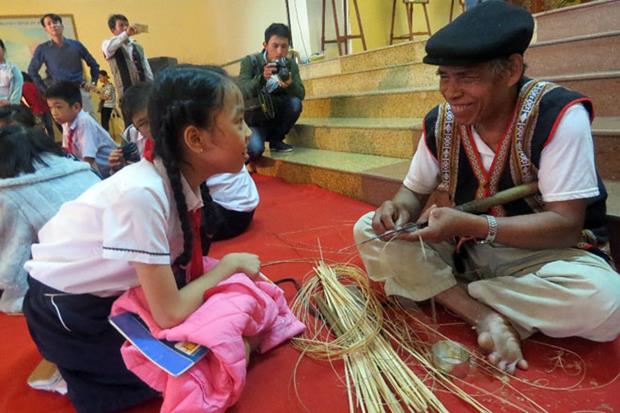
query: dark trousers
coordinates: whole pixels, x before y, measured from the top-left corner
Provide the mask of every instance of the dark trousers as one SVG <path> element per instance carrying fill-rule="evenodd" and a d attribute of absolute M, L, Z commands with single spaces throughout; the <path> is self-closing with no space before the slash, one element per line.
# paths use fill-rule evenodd
<path fill-rule="evenodd" d="M 254 210 L 246 212 L 229 210 L 216 203 L 215 204 L 223 218 L 218 224 L 213 239 L 214 241 L 227 239 L 235 237 L 244 232 L 249 226 L 252 221 L 254 213 Z"/>
<path fill-rule="evenodd" d="M 302 100 L 296 97 L 283 94 L 273 95 L 275 114 L 274 119 L 266 119 L 261 110 L 246 111 L 245 120 L 252 131 L 248 145 L 248 153 L 252 161 L 260 157 L 264 151 L 265 141 L 274 142 L 282 142 L 287 134 L 298 119 L 302 111 Z"/>
<path fill-rule="evenodd" d="M 43 357 L 57 366 L 68 387 L 68 395 L 78 413 L 102 413 L 119 411 L 153 398 L 159 395 L 125 367 L 120 351 L 124 338 L 107 322 L 112 304 L 117 297 L 99 297 L 87 294 L 67 294 L 49 287 L 28 276 L 29 289 L 24 300 L 23 311 L 32 337 Z"/>
<path fill-rule="evenodd" d="M 109 132 L 109 124 L 113 108 L 101 107 L 101 124 L 104 129 Z"/>

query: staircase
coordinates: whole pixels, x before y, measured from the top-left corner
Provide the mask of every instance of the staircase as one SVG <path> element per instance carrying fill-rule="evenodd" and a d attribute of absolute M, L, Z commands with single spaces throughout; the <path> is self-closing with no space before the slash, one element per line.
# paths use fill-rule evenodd
<path fill-rule="evenodd" d="M 313 183 L 342 194 L 377 205 L 393 196 L 406 173 L 421 132 L 422 117 L 434 106 L 443 101 L 438 89 L 436 67 L 422 64 L 425 41 L 414 41 L 356 54 L 313 63 L 299 68 L 307 90 L 302 116 L 287 138 L 287 142 L 296 145 L 294 153 L 270 154 L 258 165 L 258 173 L 279 177 L 294 183 Z M 533 43 L 525 54 L 528 76 L 553 81 L 582 92 L 593 99 L 596 117 L 593 128 L 598 168 L 609 191 L 608 212 L 616 251 L 620 252 L 620 155 L 620 106 L 617 102 L 620 88 L 620 0 L 599 0 L 577 6 L 535 14 L 537 26 Z"/>

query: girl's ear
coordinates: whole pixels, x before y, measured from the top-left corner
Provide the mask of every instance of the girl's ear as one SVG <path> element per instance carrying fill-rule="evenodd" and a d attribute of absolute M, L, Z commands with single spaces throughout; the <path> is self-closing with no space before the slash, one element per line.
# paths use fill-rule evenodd
<path fill-rule="evenodd" d="M 208 132 L 193 125 L 189 125 L 184 129 L 183 134 L 183 140 L 187 148 L 191 151 L 195 153 L 200 153 L 204 152 L 204 140 L 203 135 Z"/>

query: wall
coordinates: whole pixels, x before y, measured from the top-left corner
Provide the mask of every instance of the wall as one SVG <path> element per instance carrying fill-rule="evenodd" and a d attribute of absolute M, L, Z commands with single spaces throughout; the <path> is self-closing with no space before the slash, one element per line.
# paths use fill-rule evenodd
<path fill-rule="evenodd" d="M 108 66 L 102 56 L 101 42 L 112 35 L 107 26 L 107 17 L 113 13 L 125 14 L 131 21 L 149 24 L 149 33 L 135 36 L 137 40 L 143 45 L 149 57 L 162 56 L 176 57 L 180 62 L 221 64 L 258 50 L 262 45 L 264 29 L 273 21 L 286 22 L 286 12 L 284 1 L 256 0 L 178 0 L 173 2 L 168 0 L 55 0 L 53 3 L 47 0 L 1 0 L 0 5 L 0 15 L 42 15 L 49 12 L 60 14 L 73 14 L 78 37 L 104 69 Z"/>
<path fill-rule="evenodd" d="M 362 24 L 364 31 L 367 46 L 369 50 L 389 45 L 391 20 L 392 16 L 392 0 L 357 0 Z M 462 13 L 458 0 L 429 0 L 427 7 L 432 34 L 448 23 L 451 3 L 454 2 L 453 18 Z M 407 18 L 402 0 L 397 0 L 394 34 L 396 36 L 408 34 Z M 413 9 L 414 22 L 413 27 L 414 32 L 427 31 L 422 4 L 414 4 Z M 357 34 L 359 33 L 353 0 L 349 0 L 348 6 L 352 33 Z M 363 51 L 361 40 L 355 39 L 352 43 L 354 52 Z M 422 36 L 414 36 L 414 40 L 427 38 Z M 395 43 L 402 40 L 396 40 Z"/>
<path fill-rule="evenodd" d="M 102 40 L 111 36 L 106 22 L 109 15 L 116 12 L 124 14 L 132 21 L 149 24 L 149 33 L 135 36 L 144 47 L 149 57 L 162 56 L 176 57 L 180 62 L 221 64 L 232 61 L 261 48 L 264 29 L 272 22 L 286 22 L 285 0 L 177 0 L 173 2 L 166 0 L 56 0 L 52 3 L 47 0 L 1 0 L 0 5 L 0 15 L 41 15 L 49 12 L 73 14 L 79 38 L 104 68 L 108 68 L 100 50 Z M 289 0 L 294 46 L 304 55 L 320 52 L 321 18 L 321 0 Z M 368 48 L 372 49 L 388 45 L 392 2 L 388 0 L 358 0 Z M 432 0 L 428 6 L 432 30 L 435 31 L 447 23 L 451 0 Z M 397 0 L 397 23 L 395 33 L 404 34 L 407 28 L 402 0 Z M 334 38 L 333 14 L 328 0 L 326 18 L 326 38 Z M 415 5 L 414 10 L 414 30 L 424 29 L 424 20 L 421 6 Z M 358 33 L 352 0 L 349 0 L 350 32 Z M 328 56 L 337 55 L 335 44 L 328 44 L 325 51 Z M 352 50 L 356 52 L 362 50 L 360 40 L 354 40 Z M 342 23 L 342 0 L 336 0 L 340 18 Z M 460 12 L 458 0 L 454 0 L 455 15 Z M 229 71 L 235 75 L 238 66 L 230 66 Z"/>

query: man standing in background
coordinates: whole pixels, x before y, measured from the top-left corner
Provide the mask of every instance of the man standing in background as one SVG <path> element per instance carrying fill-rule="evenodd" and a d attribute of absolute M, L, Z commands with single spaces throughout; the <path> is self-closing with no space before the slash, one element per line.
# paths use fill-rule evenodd
<path fill-rule="evenodd" d="M 70 81 L 79 84 L 82 96 L 83 108 L 88 113 L 95 114 L 89 90 L 97 83 L 99 72 L 99 65 L 83 44 L 76 40 L 64 38 L 64 28 L 61 17 L 52 13 L 47 13 L 39 20 L 46 33 L 50 36 L 50 40 L 37 46 L 28 68 L 28 73 L 43 94 L 51 84 L 61 81 Z M 83 74 L 82 59 L 90 67 L 90 82 L 85 82 Z M 38 72 L 45 63 L 48 78 L 44 82 Z"/>
<path fill-rule="evenodd" d="M 104 55 L 110 66 L 119 98 L 121 98 L 125 90 L 139 82 L 152 81 L 153 77 L 152 71 L 143 49 L 131 36 L 145 32 L 143 26 L 137 24 L 129 25 L 128 19 L 124 15 L 118 14 L 113 14 L 108 19 L 108 26 L 114 36 L 103 41 L 102 48 Z"/>

